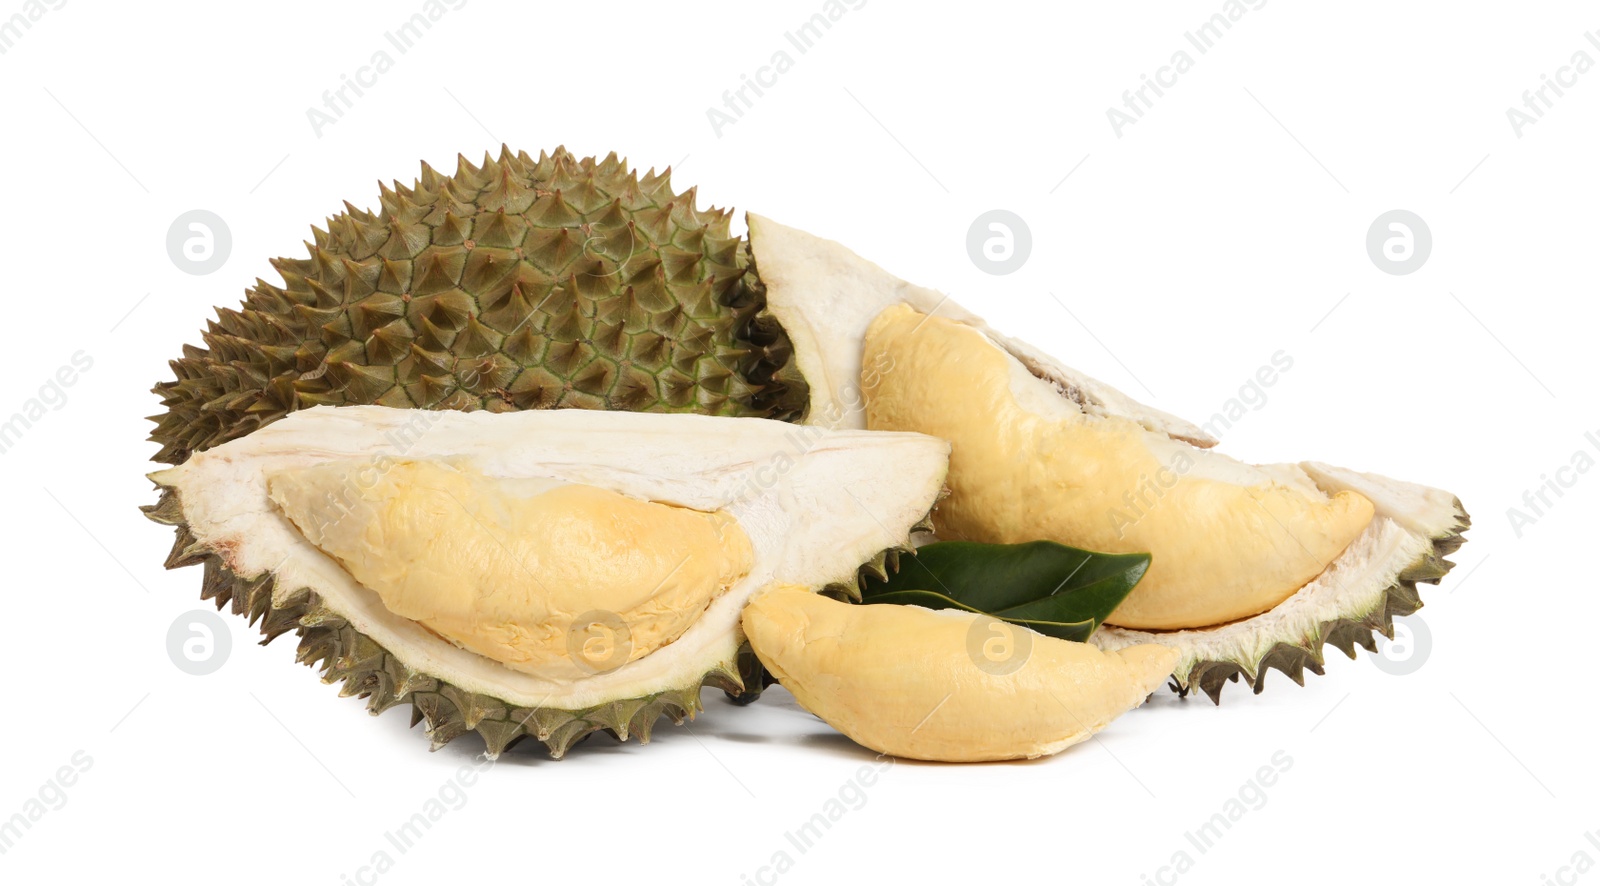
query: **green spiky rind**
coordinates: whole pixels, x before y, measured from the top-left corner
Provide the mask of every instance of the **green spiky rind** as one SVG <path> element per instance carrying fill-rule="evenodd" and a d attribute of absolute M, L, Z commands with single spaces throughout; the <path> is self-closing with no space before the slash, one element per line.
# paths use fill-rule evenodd
<path fill-rule="evenodd" d="M 340 696 L 365 698 L 369 713 L 376 715 L 404 702 L 412 705 L 411 726 L 423 723 L 433 751 L 473 731 L 480 736 L 491 759 L 529 737 L 544 743 L 552 757 L 560 759 L 574 744 L 601 729 L 624 741 L 632 737 L 648 744 L 655 724 L 663 715 L 679 725 L 702 710 L 701 689 L 707 686 L 721 689 L 739 705 L 753 701 L 770 682 L 745 643 L 732 661 L 718 664 L 690 686 L 577 710 L 523 707 L 486 694 L 475 693 L 407 666 L 381 644 L 355 629 L 346 619 L 326 607 L 314 590 L 305 587 L 277 597 L 273 575 L 243 576 L 229 568 L 220 551 L 196 539 L 187 526 L 178 489 L 158 486 L 162 494 L 157 504 L 140 508 L 150 520 L 175 527 L 176 539 L 164 565 L 169 569 L 203 565 L 201 599 L 214 601 L 218 610 L 231 603 L 232 611 L 260 629 L 264 645 L 293 630 L 299 638 L 296 660 L 321 671 L 323 683 L 341 683 Z M 859 597 L 861 572 L 879 573 L 910 548 L 896 547 L 881 552 L 859 569 L 856 581 L 828 585 L 829 589 Z M 931 524 L 927 516 L 916 527 Z"/>
<path fill-rule="evenodd" d="M 292 630 L 299 636 L 297 660 L 321 671 L 323 683 L 340 683 L 340 696 L 365 698 L 368 711 L 375 715 L 406 702 L 412 705 L 412 725 L 423 723 L 433 751 L 468 733 L 478 733 L 491 759 L 530 736 L 546 745 L 552 757 L 560 758 L 581 739 L 603 729 L 623 741 L 633 737 L 647 744 L 657 721 L 664 716 L 680 724 L 701 710 L 700 689 L 707 684 L 736 694 L 744 691 L 741 675 L 733 663 L 716 667 L 691 686 L 576 710 L 522 707 L 485 694 L 475 693 L 407 666 L 383 646 L 328 609 L 313 590 L 301 588 L 275 600 L 273 575 L 241 576 L 228 567 L 220 552 L 196 540 L 185 524 L 178 490 L 164 487 L 159 503 L 142 509 L 151 520 L 176 527 L 176 540 L 165 564 L 168 569 L 203 565 L 202 599 L 214 601 L 219 610 L 228 605 L 264 634 L 263 645 Z"/>
<path fill-rule="evenodd" d="M 727 210 L 695 208 L 695 189 L 675 193 L 667 171 L 639 176 L 616 156 L 578 159 L 561 147 L 536 159 L 504 149 L 476 166 L 461 157 L 455 174 L 446 176 L 425 165 L 413 185 L 381 186 L 380 212 L 351 207 L 314 230 L 307 258 L 274 260 L 282 287 L 258 280 L 238 310 L 221 308 L 202 336 L 205 347 L 188 346 L 171 366 L 176 379 L 155 387 L 166 409 L 150 437 L 162 447 L 152 460 L 179 465 L 193 453 L 249 433 L 295 410 L 323 403 L 502 411 L 563 407 L 794 418 L 809 400 L 783 330 L 769 314 Z"/>
<path fill-rule="evenodd" d="M 1330 644 L 1354 660 L 1357 646 L 1375 654 L 1377 650 L 1376 634 L 1393 640 L 1393 619 L 1412 614 L 1424 606 L 1417 588 L 1418 583 L 1438 584 L 1455 564 L 1445 557 L 1463 546 L 1470 519 L 1457 498 L 1453 504 L 1459 520 L 1451 530 L 1432 540 L 1432 548 L 1397 574 L 1396 579 L 1380 593 L 1375 604 L 1365 611 L 1319 622 L 1306 636 L 1279 642 L 1258 658 L 1199 660 L 1174 675 L 1169 687 L 1183 697 L 1198 689 L 1219 705 L 1223 686 L 1244 679 L 1257 695 L 1263 690 L 1268 672 L 1275 668 L 1303 687 L 1306 671 L 1322 676 L 1324 662 L 1323 647 Z"/>
<path fill-rule="evenodd" d="M 882 583 L 891 572 L 899 571 L 901 554 L 915 554 L 915 545 L 895 545 L 878 552 L 868 561 L 859 566 L 852 580 L 848 581 L 831 583 L 824 587 L 821 593 L 845 602 L 861 602 L 865 578 L 870 576 Z M 909 533 L 913 537 L 920 533 L 929 533 L 933 532 L 932 509 L 928 514 L 910 528 Z M 946 495 L 947 489 L 941 489 L 935 504 Z"/>

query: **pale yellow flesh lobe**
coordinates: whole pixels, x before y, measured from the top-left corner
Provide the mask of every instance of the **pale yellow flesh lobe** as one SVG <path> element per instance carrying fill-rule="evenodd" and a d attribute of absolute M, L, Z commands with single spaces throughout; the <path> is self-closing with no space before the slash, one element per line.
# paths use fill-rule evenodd
<path fill-rule="evenodd" d="M 376 593 L 390 612 L 416 621 L 462 647 L 526 673 L 560 679 L 616 668 L 671 643 L 693 624 L 711 602 L 750 572 L 752 544 L 731 515 L 643 501 L 593 486 L 537 481 L 504 481 L 438 460 L 360 460 L 331 462 L 268 476 L 269 498 L 311 543 L 336 560 L 357 582 Z"/>
<path fill-rule="evenodd" d="M 804 707 L 859 744 L 889 755 L 930 761 L 971 762 L 1032 758 L 1055 753 L 1086 739 L 1159 688 L 1177 661 L 1177 651 L 1146 644 L 1108 653 L 1089 645 L 1046 637 L 975 614 L 888 604 L 851 605 L 791 587 L 776 587 L 757 595 L 745 608 L 742 625 L 756 655 Z M 985 644 L 997 640 L 1004 651 L 998 666 Z M 1004 655 L 1016 655 L 1021 664 L 1012 671 Z M 1026 632 L 1026 651 L 1015 638 Z"/>
<path fill-rule="evenodd" d="M 1006 544 L 1046 539 L 1096 551 L 1152 553 L 1149 572 L 1107 623 L 1151 630 L 1203 628 L 1270 610 L 1324 570 L 1373 520 L 1373 503 L 1348 490 L 1328 496 L 1295 468 L 1258 469 L 1154 433 L 1125 418 L 1085 415 L 1063 396 L 1047 390 L 1032 409 L 1018 402 L 1015 361 L 976 329 L 898 305 L 881 312 L 867 332 L 863 365 L 891 368 L 863 375 L 868 428 L 921 431 L 951 441 L 950 494 L 934 517 L 939 537 Z M 1046 384 L 1028 377 L 1021 383 Z"/>

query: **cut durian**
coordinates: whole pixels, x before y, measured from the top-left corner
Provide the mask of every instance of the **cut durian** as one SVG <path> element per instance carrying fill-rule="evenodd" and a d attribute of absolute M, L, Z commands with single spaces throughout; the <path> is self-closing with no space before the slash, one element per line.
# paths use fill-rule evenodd
<path fill-rule="evenodd" d="M 302 660 L 326 662 L 326 680 L 344 680 L 344 693 L 368 696 L 371 711 L 410 701 L 437 746 L 471 729 L 481 734 L 491 755 L 529 734 L 545 742 L 555 756 L 595 729 L 646 740 L 656 718 L 693 716 L 703 683 L 741 690 L 739 610 L 755 590 L 778 581 L 814 590 L 853 587 L 863 563 L 875 572 L 907 545 L 942 489 L 948 444 L 920 434 L 847 431 L 816 432 L 769 420 L 564 410 L 495 414 L 360 407 L 307 409 L 150 476 L 165 492 L 150 517 L 179 527 L 171 566 L 206 563 L 208 596 L 229 597 L 270 635 L 298 629 Z"/>
<path fill-rule="evenodd" d="M 220 306 L 197 347 L 188 344 L 171 366 L 174 378 L 154 386 L 164 405 L 150 436 L 160 447 L 152 460 L 174 465 L 312 406 L 368 405 L 506 413 L 520 409 L 572 408 L 790 418 L 805 406 L 805 383 L 789 358 L 789 341 L 763 307 L 762 292 L 726 210 L 700 210 L 694 189 L 675 191 L 668 171 L 637 174 L 619 156 L 577 158 L 559 147 L 536 158 L 504 148 L 478 165 L 461 156 L 451 172 L 424 164 L 416 182 L 380 187 L 376 212 L 349 205 L 313 230 L 306 257 L 272 261 L 283 283 L 257 280 L 236 310 Z M 206 563 L 202 596 L 261 623 L 268 640 L 291 630 L 301 631 L 301 661 L 325 663 L 328 680 L 343 680 L 346 693 L 370 697 L 374 710 L 410 698 L 438 743 L 475 728 L 494 749 L 533 731 L 558 752 L 599 723 L 619 734 L 646 729 L 663 710 L 678 715 L 698 705 L 698 688 L 651 702 L 619 702 L 581 716 L 539 709 L 526 730 L 506 718 L 514 709 L 405 666 L 345 620 L 279 590 L 268 572 L 239 576 L 189 531 L 179 495 L 170 490 L 149 516 L 180 527 L 168 567 Z M 736 689 L 742 681 L 715 675 L 716 683 Z M 760 681 L 747 681 L 745 699 L 760 691 Z"/>
<path fill-rule="evenodd" d="M 1160 645 L 1135 645 L 1109 652 L 1088 644 L 1052 638 L 981 614 L 890 604 L 849 605 L 793 587 L 778 586 L 756 595 L 745 609 L 743 627 L 757 656 L 805 708 L 864 747 L 899 757 L 944 762 L 972 762 L 1033 758 L 1053 754 L 1089 738 L 1118 716 L 1139 705 L 1168 678 L 1179 655 Z"/>
<path fill-rule="evenodd" d="M 1148 407 L 995 330 L 942 294 L 900 280 L 837 244 L 753 215 L 749 217 L 751 251 L 765 284 L 767 307 L 785 328 L 809 385 L 808 424 L 920 431 L 952 440 L 950 493 L 934 523 L 938 536 L 1001 543 L 1043 538 L 1090 549 L 1151 552 L 1150 572 L 1093 640 L 1108 648 L 1156 642 L 1180 651 L 1173 679 L 1180 694 L 1199 687 L 1216 700 L 1223 683 L 1242 675 L 1260 692 L 1268 668 L 1279 668 L 1299 683 L 1306 668 L 1320 674 L 1324 642 L 1353 655 L 1355 644 L 1374 649 L 1373 631 L 1392 633 L 1392 618 L 1420 607 L 1415 584 L 1441 579 L 1469 521 L 1456 498 L 1439 490 L 1316 464 L 1249 466 L 1207 450 L 1217 442 L 1194 424 Z"/>

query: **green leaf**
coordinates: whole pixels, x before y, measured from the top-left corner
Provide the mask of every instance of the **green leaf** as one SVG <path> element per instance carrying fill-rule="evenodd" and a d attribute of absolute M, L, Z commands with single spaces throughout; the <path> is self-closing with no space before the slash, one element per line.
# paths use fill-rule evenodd
<path fill-rule="evenodd" d="M 938 542 L 920 547 L 914 557 L 902 556 L 899 569 L 882 582 L 869 575 L 863 581 L 862 603 L 893 603 L 937 609 L 956 608 L 990 615 L 1061 639 L 1085 641 L 1140 582 L 1151 561 L 1150 553 L 1115 554 L 1087 551 L 1048 541 L 1037 541 L 1006 546 L 968 542 Z"/>

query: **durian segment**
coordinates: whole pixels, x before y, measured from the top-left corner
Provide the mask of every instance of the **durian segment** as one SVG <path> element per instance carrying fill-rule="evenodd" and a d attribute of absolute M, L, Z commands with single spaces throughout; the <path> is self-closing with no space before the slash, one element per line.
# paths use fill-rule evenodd
<path fill-rule="evenodd" d="M 509 707 L 537 711 L 583 711 L 616 705 L 632 710 L 665 693 L 692 698 L 709 674 L 737 681 L 740 610 L 753 591 L 775 581 L 815 588 L 855 583 L 858 567 L 888 549 L 909 547 L 912 528 L 924 519 L 942 489 L 949 445 L 927 435 L 806 428 L 770 420 L 569 410 L 504 413 L 407 410 L 364 406 L 303 410 L 235 441 L 196 454 L 182 465 L 150 475 L 181 504 L 181 513 L 167 517 L 189 541 L 179 562 L 210 554 L 229 575 L 274 583 L 273 609 L 302 605 L 308 590 L 317 597 L 321 619 L 347 623 L 350 642 L 390 656 L 397 667 Z M 395 614 L 338 563 L 307 540 L 269 498 L 267 477 L 331 462 L 381 459 L 442 460 L 506 482 L 550 480 L 595 487 L 644 501 L 731 515 L 750 541 L 750 572 L 720 596 L 675 641 L 621 667 L 571 680 L 524 673 L 444 640 L 415 621 Z"/>
<path fill-rule="evenodd" d="M 1458 548 L 1470 520 L 1458 500 L 1448 492 L 1312 463 L 1260 468 L 1293 487 L 1310 483 L 1330 497 L 1349 490 L 1373 503 L 1377 516 L 1335 562 L 1340 582 L 1320 585 L 1326 593 L 1297 594 L 1265 613 L 1225 625 L 1159 633 L 1104 627 L 1094 636 L 1107 642 L 1140 643 L 1157 636 L 1185 653 L 1176 682 L 1180 694 L 1198 687 L 1216 700 L 1223 684 L 1244 675 L 1260 692 L 1268 668 L 1281 669 L 1299 682 L 1307 669 L 1320 673 L 1324 642 L 1353 655 L 1355 645 L 1374 648 L 1373 631 L 1390 634 L 1392 618 L 1420 608 L 1417 582 L 1437 583 L 1453 564 L 1444 557 Z M 811 383 L 806 422 L 831 426 L 865 426 L 861 381 L 892 374 L 894 366 L 863 362 L 865 336 L 872 321 L 891 306 L 902 305 L 973 328 L 1013 358 L 1012 379 L 1033 379 L 1012 387 L 1019 401 L 1045 415 L 1079 412 L 1085 416 L 1126 419 L 1151 432 L 1204 449 L 1217 441 L 1193 424 L 1145 406 L 1106 385 L 1065 366 L 1027 343 L 1006 337 L 943 294 L 902 281 L 839 244 L 749 214 L 751 255 L 761 270 L 768 310 L 783 323 L 795 348 L 794 359 Z M 1395 549 L 1369 542 L 1388 531 L 1381 524 L 1386 518 L 1412 537 Z M 1359 562 L 1371 568 L 1344 569 Z"/>
<path fill-rule="evenodd" d="M 1329 643 L 1354 659 L 1356 645 L 1376 652 L 1374 632 L 1392 637 L 1392 618 L 1411 614 L 1422 605 L 1415 586 L 1420 582 L 1437 583 L 1454 565 L 1443 557 L 1457 549 L 1469 521 L 1458 500 L 1439 490 L 1370 473 L 1360 473 L 1317 463 L 1304 463 L 1300 466 L 1326 490 L 1356 490 L 1375 504 L 1376 517 L 1355 541 L 1323 572 L 1278 607 L 1252 618 L 1203 630 L 1149 631 L 1105 625 L 1090 640 L 1108 651 L 1147 643 L 1167 646 L 1181 654 L 1172 676 L 1182 694 L 1199 688 L 1216 701 L 1225 682 L 1242 678 L 1259 693 L 1269 668 L 1279 669 L 1300 684 L 1305 670 L 1323 673 L 1322 647 Z"/>
<path fill-rule="evenodd" d="M 338 561 L 356 581 L 378 594 L 387 610 L 425 625 L 460 646 L 532 675 L 572 679 L 633 661 L 679 638 L 719 596 L 750 572 L 752 543 L 727 511 L 705 512 L 636 499 L 593 486 L 495 478 L 439 460 L 341 460 L 267 474 L 268 496 L 311 543 Z"/>
<path fill-rule="evenodd" d="M 1123 713 L 1139 705 L 1166 680 L 1179 655 L 1162 646 L 1139 645 L 1105 653 L 1094 646 L 1051 638 L 979 614 L 888 604 L 850 605 L 792 587 L 774 587 L 755 596 L 744 611 L 744 629 L 759 659 L 804 707 L 856 742 L 881 753 L 920 760 L 964 762 L 1033 758 L 1058 752 L 1091 736 Z M 986 652 L 985 643 L 1001 645 Z M 999 666 L 979 666 L 999 659 Z"/>
<path fill-rule="evenodd" d="M 891 369 L 862 363 L 864 339 L 870 322 L 887 307 L 902 304 L 974 327 L 1006 349 L 1034 374 L 1049 381 L 1090 415 L 1127 417 L 1149 430 L 1209 448 L 1217 441 L 1194 424 L 1139 403 L 1108 385 L 1060 364 L 1026 342 L 1005 337 L 944 294 L 900 279 L 837 243 L 748 212 L 749 245 L 765 288 L 767 310 L 781 323 L 793 347 L 793 359 L 809 389 L 804 423 L 829 427 L 866 428 L 860 386 L 863 375 Z"/>
<path fill-rule="evenodd" d="M 1090 415 L 1035 377 L 984 334 L 971 327 L 896 304 L 871 323 L 864 344 L 864 363 L 894 367 L 864 378 L 867 424 L 874 429 L 915 430 L 952 441 L 950 496 L 934 520 L 941 538 L 1003 543 L 1048 539 L 1094 550 L 1153 554 L 1148 573 L 1107 621 L 1121 626 L 1166 630 L 1215 625 L 1262 613 L 1276 606 L 1324 570 L 1372 520 L 1373 505 L 1352 490 L 1327 495 L 1296 465 L 1254 467 L 1148 430 L 1126 417 Z"/>

